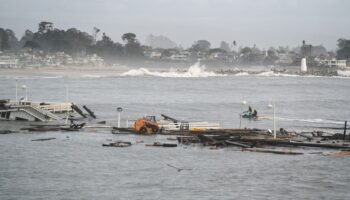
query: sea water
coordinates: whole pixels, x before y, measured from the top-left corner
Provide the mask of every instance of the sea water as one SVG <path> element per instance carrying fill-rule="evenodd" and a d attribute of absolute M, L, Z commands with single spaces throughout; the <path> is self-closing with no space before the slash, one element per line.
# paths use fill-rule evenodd
<path fill-rule="evenodd" d="M 166 142 L 166 136 L 111 135 L 110 130 L 96 128 L 78 132 L 18 133 L 0 136 L 0 199 L 238 199 L 349 199 L 350 176 L 348 170 L 350 163 L 349 157 L 323 156 L 331 150 L 317 149 L 299 149 L 306 154 L 299 156 L 276 155 L 238 151 L 237 147 L 214 150 L 198 145 L 182 146 L 171 148 L 146 147 L 145 143 Z M 240 123 L 239 113 L 243 110 L 247 110 L 249 105 L 258 112 L 259 120 L 242 120 L 241 127 L 250 128 L 273 129 L 273 110 L 268 108 L 269 104 L 275 105 L 275 113 L 276 127 L 299 131 L 310 131 L 323 126 L 341 127 L 350 117 L 350 79 L 346 77 L 324 77 L 285 75 L 275 74 L 271 72 L 254 75 L 243 73 L 232 75 L 219 74 L 198 66 L 188 70 L 177 70 L 153 71 L 149 69 L 137 69 L 121 74 L 109 74 L 105 76 L 63 76 L 25 75 L 17 76 L 0 74 L 0 99 L 15 98 L 15 85 L 27 85 L 27 91 L 18 89 L 18 97 L 25 96 L 25 92 L 31 101 L 63 101 L 67 99 L 81 106 L 85 105 L 95 112 L 99 121 L 105 120 L 112 125 L 117 125 L 117 107 L 122 107 L 121 124 L 125 126 L 127 120 L 134 120 L 147 114 L 159 116 L 165 114 L 180 120 L 218 122 L 224 128 L 238 128 Z M 101 145 L 112 140 L 125 140 L 135 143 L 130 148 L 105 148 Z M 18 122 L 0 122 L 1 129 L 18 127 Z M 55 141 L 35 142 L 30 140 L 55 136 Z M 167 165 L 187 169 L 179 171 Z M 321 150 L 324 154 L 312 154 Z M 243 106 L 242 101 L 248 102 Z"/>

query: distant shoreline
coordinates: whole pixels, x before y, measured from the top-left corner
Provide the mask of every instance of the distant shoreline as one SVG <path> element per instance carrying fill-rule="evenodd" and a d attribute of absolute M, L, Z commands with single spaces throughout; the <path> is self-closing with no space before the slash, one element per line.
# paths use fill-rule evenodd
<path fill-rule="evenodd" d="M 40 75 L 63 76 L 71 76 L 94 75 L 98 76 L 107 75 L 112 75 L 110 76 L 116 75 L 116 76 L 121 74 L 129 70 L 130 70 L 130 68 L 126 66 L 103 66 L 99 67 L 85 66 L 65 66 L 53 67 L 49 66 L 51 67 L 35 67 L 13 68 L 4 68 L 0 69 L 0 74 L 3 75 Z"/>

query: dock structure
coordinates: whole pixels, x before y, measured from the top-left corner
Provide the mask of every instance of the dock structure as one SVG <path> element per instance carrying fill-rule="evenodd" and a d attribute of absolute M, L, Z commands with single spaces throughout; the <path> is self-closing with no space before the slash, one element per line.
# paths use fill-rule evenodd
<path fill-rule="evenodd" d="M 28 101 L 22 100 L 24 101 L 11 101 L 8 99 L 4 100 L 0 100 L 0 120 L 13 120 L 36 121 L 44 121 L 42 122 L 48 121 L 59 120 L 62 118 L 56 114 L 62 113 L 73 112 L 71 107 L 72 103 L 41 103 Z"/>
<path fill-rule="evenodd" d="M 35 121 L 47 121 L 58 120 L 61 118 L 56 115 L 50 112 L 31 105 L 18 105 L 16 106 L 11 106 L 10 108 L 6 109 L 0 110 L 0 119 L 7 120 L 16 120 Z"/>
<path fill-rule="evenodd" d="M 53 103 L 49 102 L 51 103 L 45 103 L 39 104 L 39 106 L 41 109 L 49 111 L 53 113 L 64 113 L 71 112 L 73 111 L 71 107 L 72 103 L 68 102 L 60 103 Z"/>

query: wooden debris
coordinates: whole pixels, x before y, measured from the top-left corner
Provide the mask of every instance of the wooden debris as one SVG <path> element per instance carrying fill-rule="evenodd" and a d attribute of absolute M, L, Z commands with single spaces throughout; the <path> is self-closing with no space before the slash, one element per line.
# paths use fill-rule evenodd
<path fill-rule="evenodd" d="M 251 146 L 236 142 L 231 141 L 229 140 L 225 140 L 226 143 L 232 145 L 246 148 L 250 148 Z"/>
<path fill-rule="evenodd" d="M 271 149 L 257 148 L 242 148 L 242 151 L 244 151 L 258 152 L 267 153 L 279 154 L 296 155 L 301 155 L 305 153 L 299 152 L 286 151 L 280 150 Z"/>
<path fill-rule="evenodd" d="M 165 143 L 155 142 L 152 144 L 147 144 L 144 146 L 149 146 L 164 147 L 177 147 L 177 144 L 169 143 Z"/>
<path fill-rule="evenodd" d="M 113 127 L 112 132 L 112 134 L 135 134 L 134 128 L 123 128 Z"/>
<path fill-rule="evenodd" d="M 9 134 L 14 133 L 17 131 L 5 130 L 0 130 L 0 134 Z"/>
<path fill-rule="evenodd" d="M 128 147 L 132 145 L 131 142 L 121 141 L 117 141 L 115 142 L 106 144 L 102 144 L 103 147 Z"/>
<path fill-rule="evenodd" d="M 326 154 L 326 156 L 350 156 L 350 151 L 339 151 L 341 152 L 329 153 L 331 154 Z"/>
<path fill-rule="evenodd" d="M 45 141 L 54 140 L 57 138 L 51 137 L 50 138 L 46 138 L 34 139 L 30 141 Z"/>
<path fill-rule="evenodd" d="M 92 118 L 96 119 L 96 114 L 95 116 L 94 112 L 92 112 L 89 108 L 84 105 L 83 107 L 88 113 Z"/>
<path fill-rule="evenodd" d="M 175 169 L 179 172 L 181 172 L 183 170 L 193 170 L 190 168 L 181 168 L 171 165 L 167 163 L 167 167 L 168 166 Z"/>
<path fill-rule="evenodd" d="M 72 103 L 71 108 L 79 114 L 84 118 L 88 118 L 86 116 L 78 106 L 74 104 L 73 105 Z"/>

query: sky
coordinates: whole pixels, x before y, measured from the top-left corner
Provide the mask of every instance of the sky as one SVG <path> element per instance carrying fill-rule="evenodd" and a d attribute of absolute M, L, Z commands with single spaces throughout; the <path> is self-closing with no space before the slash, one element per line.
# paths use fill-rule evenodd
<path fill-rule="evenodd" d="M 350 0 L 345 0 L 0 0 L 0 27 L 14 30 L 19 40 L 26 29 L 36 31 L 40 21 L 54 22 L 54 28 L 65 29 L 75 27 L 82 31 L 92 34 L 93 27 L 98 27 L 115 41 L 122 42 L 121 37 L 123 33 L 134 32 L 142 44 L 148 34 L 166 36 L 184 48 L 191 46 L 195 41 L 203 39 L 210 41 L 213 47 L 218 47 L 221 41 L 226 41 L 230 43 L 235 40 L 238 46 L 256 46 L 262 48 L 284 46 L 295 47 L 300 45 L 303 40 L 312 45 L 323 45 L 330 50 L 336 49 L 337 39 L 342 38 L 350 39 Z"/>

